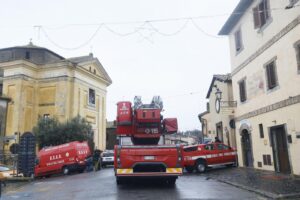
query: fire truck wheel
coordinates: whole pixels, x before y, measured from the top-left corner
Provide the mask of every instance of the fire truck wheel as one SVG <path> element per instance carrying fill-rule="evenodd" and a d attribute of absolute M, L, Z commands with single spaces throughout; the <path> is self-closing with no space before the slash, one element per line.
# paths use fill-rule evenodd
<path fill-rule="evenodd" d="M 167 184 L 170 186 L 174 186 L 176 182 L 176 178 L 170 178 L 167 180 Z"/>
<path fill-rule="evenodd" d="M 206 164 L 204 160 L 198 160 L 195 167 L 197 172 L 200 173 L 201 173 L 205 172 L 206 168 Z"/>
<path fill-rule="evenodd" d="M 185 167 L 185 168 L 188 173 L 192 173 L 194 170 L 194 166 L 189 166 Z"/>
<path fill-rule="evenodd" d="M 62 170 L 62 171 L 64 175 L 68 175 L 69 173 L 69 168 L 66 166 L 64 166 Z"/>
<path fill-rule="evenodd" d="M 117 185 L 121 185 L 125 182 L 124 181 L 122 178 L 118 177 L 116 177 L 116 181 Z"/>

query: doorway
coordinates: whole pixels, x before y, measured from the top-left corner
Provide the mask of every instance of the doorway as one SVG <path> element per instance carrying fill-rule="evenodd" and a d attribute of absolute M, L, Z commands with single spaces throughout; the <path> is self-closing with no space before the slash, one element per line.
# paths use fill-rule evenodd
<path fill-rule="evenodd" d="M 273 152 L 273 156 L 275 169 L 276 172 L 287 173 L 291 173 L 289 158 L 288 147 L 286 133 L 285 128 L 282 124 L 281 126 L 271 127 L 270 131 L 271 137 L 271 143 Z"/>
<path fill-rule="evenodd" d="M 223 127 L 222 122 L 220 122 L 216 124 L 216 130 L 218 139 L 222 142 L 224 141 L 223 138 Z"/>
<path fill-rule="evenodd" d="M 245 167 L 253 167 L 253 161 L 252 148 L 252 144 L 250 135 L 248 130 L 247 129 L 243 129 L 245 130 L 242 130 L 241 138 L 241 142 L 243 158 L 243 163 Z"/>

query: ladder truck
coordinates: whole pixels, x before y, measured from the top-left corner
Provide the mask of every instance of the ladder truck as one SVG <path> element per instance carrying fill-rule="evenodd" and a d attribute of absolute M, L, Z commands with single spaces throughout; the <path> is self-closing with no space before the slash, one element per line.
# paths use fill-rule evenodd
<path fill-rule="evenodd" d="M 141 97 L 137 96 L 134 99 L 134 104 L 128 101 L 122 101 L 117 103 L 117 117 L 116 121 L 117 125 L 116 133 L 119 139 L 119 144 L 114 146 L 114 167 L 117 184 L 125 184 L 129 179 L 146 178 L 153 178 L 160 179 L 168 184 L 173 185 L 175 184 L 177 178 L 182 175 L 182 171 L 183 162 L 181 146 L 178 144 L 165 144 L 165 135 L 176 133 L 178 129 L 177 120 L 176 118 L 163 118 L 162 114 L 163 108 L 163 102 L 159 96 L 154 96 L 150 104 L 142 104 Z"/>

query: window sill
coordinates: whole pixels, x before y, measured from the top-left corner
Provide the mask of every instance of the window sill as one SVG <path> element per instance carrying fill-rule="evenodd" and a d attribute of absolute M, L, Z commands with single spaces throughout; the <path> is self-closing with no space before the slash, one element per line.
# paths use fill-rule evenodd
<path fill-rule="evenodd" d="M 240 100 L 239 104 L 242 105 L 246 104 L 248 101 L 248 99 L 246 99 L 246 100 L 242 102 Z"/>
<path fill-rule="evenodd" d="M 235 56 L 238 56 L 244 49 L 243 45 L 240 49 L 235 51 Z"/>
<path fill-rule="evenodd" d="M 94 104 L 89 104 L 88 103 L 87 108 L 95 110 L 96 109 L 96 105 Z"/>
<path fill-rule="evenodd" d="M 259 34 L 263 33 L 264 30 L 273 22 L 273 18 L 271 16 L 264 25 L 257 30 L 258 35 Z"/>
<path fill-rule="evenodd" d="M 275 91 L 280 89 L 280 87 L 278 84 L 277 86 L 271 89 L 267 89 L 266 93 L 269 94 Z"/>

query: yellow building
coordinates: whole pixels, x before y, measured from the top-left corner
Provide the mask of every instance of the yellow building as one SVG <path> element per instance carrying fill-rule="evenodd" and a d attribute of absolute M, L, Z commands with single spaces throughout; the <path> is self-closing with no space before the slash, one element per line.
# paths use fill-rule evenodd
<path fill-rule="evenodd" d="M 233 99 L 232 83 L 230 74 L 218 74 L 213 76 L 211 83 L 208 90 L 206 98 L 208 99 L 207 107 L 205 112 L 199 114 L 198 117 L 202 125 L 202 130 L 203 134 L 206 138 L 210 138 L 214 142 L 216 136 L 222 142 L 232 147 L 236 148 L 236 142 L 234 122 L 234 111 L 236 103 Z"/>
<path fill-rule="evenodd" d="M 105 149 L 106 144 L 106 98 L 107 88 L 112 82 L 109 76 L 97 58 L 92 55 L 71 58 L 67 59 L 45 48 L 39 47 L 31 43 L 26 46 L 15 47 L 0 49 L 0 90 L 4 96 L 9 96 L 12 100 L 8 106 L 6 130 L 6 136 L 12 135 L 16 132 L 32 131 L 32 128 L 37 124 L 38 116 L 45 117 L 56 117 L 61 121 L 65 121 L 78 115 L 86 118 L 92 125 L 94 132 L 94 138 L 95 146 L 100 149 Z"/>

